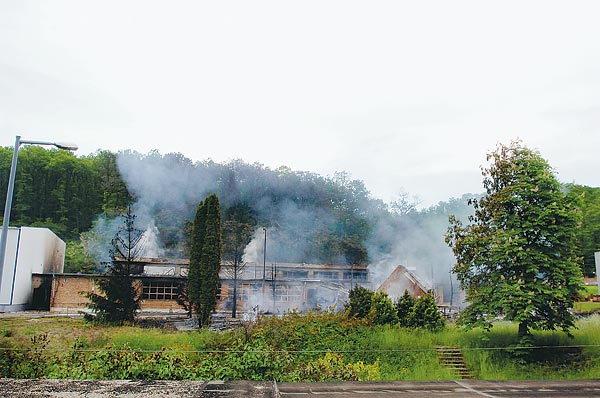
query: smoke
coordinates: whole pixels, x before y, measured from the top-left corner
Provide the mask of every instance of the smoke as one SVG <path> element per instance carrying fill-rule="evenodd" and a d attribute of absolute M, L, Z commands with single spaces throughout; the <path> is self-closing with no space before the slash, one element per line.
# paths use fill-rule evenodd
<path fill-rule="evenodd" d="M 242 261 L 248 263 L 250 262 L 257 263 L 263 260 L 264 258 L 265 237 L 263 228 L 256 229 L 250 242 L 244 249 L 244 252 L 242 257 Z"/>
<path fill-rule="evenodd" d="M 153 219 L 146 226 L 144 230 L 143 237 L 141 244 L 142 246 L 141 257 L 159 258 L 164 257 L 165 250 L 162 247 L 159 238 L 159 234 L 158 229 L 155 224 Z"/>
<path fill-rule="evenodd" d="M 93 230 L 83 235 L 82 239 L 87 252 L 97 263 L 97 269 L 100 271 L 106 271 L 105 265 L 111 261 L 111 253 L 113 249 L 111 242 L 118 232 L 123 230 L 124 226 L 122 217 L 109 218 L 105 216 L 100 216 L 95 222 Z M 158 234 L 158 230 L 153 219 L 147 219 L 142 222 L 136 217 L 135 223 L 134 227 L 142 231 L 142 237 L 135 249 L 139 253 L 139 257 L 163 257 L 165 252 L 161 245 Z"/>
<path fill-rule="evenodd" d="M 465 222 L 473 210 L 467 204 L 468 199 L 475 195 L 467 194 L 460 198 L 453 198 L 446 202 L 441 202 L 437 205 L 423 210 L 414 210 L 402 215 L 397 215 L 378 219 L 374 224 L 372 233 L 368 242 L 368 247 L 371 258 L 371 263 L 369 267 L 374 287 L 379 286 L 399 264 L 408 268 L 431 289 L 441 291 L 446 301 L 449 301 L 452 294 L 456 295 L 458 291 L 458 283 L 451 270 L 455 262 L 455 258 L 451 250 L 445 242 L 445 236 L 449 224 L 448 219 L 450 215 L 454 215 Z"/>
<path fill-rule="evenodd" d="M 242 204 L 251 209 L 257 228 L 244 253 L 244 261 L 263 262 L 265 237 L 263 227 L 267 228 L 266 262 L 325 263 L 349 264 L 352 260 L 344 257 L 344 250 L 339 249 L 340 244 L 353 245 L 355 240 L 367 248 L 373 289 L 377 287 L 399 265 L 414 268 L 417 275 L 432 287 L 440 289 L 448 296 L 451 284 L 456 289 L 458 284 L 451 280 L 450 270 L 455 261 L 452 253 L 444 241 L 450 213 L 465 220 L 470 211 L 466 203 L 469 196 L 441 203 L 428 209 L 416 210 L 413 206 L 403 207 L 399 201 L 388 205 L 379 200 L 372 198 L 362 182 L 350 179 L 346 173 L 339 173 L 332 177 L 323 177 L 312 173 L 294 172 L 287 168 L 270 169 L 258 164 L 248 164 L 236 159 L 226 163 L 216 163 L 212 161 L 193 162 L 180 154 L 162 155 L 155 151 L 145 155 L 134 152 L 124 152 L 117 155 L 117 163 L 120 174 L 134 200 L 133 212 L 137 217 L 136 222 L 146 230 L 146 256 L 184 258 L 183 243 L 186 238 L 185 227 L 193 218 L 198 205 L 209 193 L 217 193 L 223 210 Z M 88 245 L 88 250 L 98 258 L 106 260 L 109 252 L 107 246 L 121 223 L 118 219 L 101 218 L 96 222 L 94 232 L 104 244 L 96 243 Z"/>

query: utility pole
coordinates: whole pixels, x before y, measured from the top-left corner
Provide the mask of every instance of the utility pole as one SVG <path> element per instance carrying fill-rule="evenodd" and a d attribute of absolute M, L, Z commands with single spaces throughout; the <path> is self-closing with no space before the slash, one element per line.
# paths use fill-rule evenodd
<path fill-rule="evenodd" d="M 266 280 L 266 258 L 267 238 L 267 231 L 266 227 L 263 227 L 264 235 L 264 240 L 263 259 L 263 284 Z"/>

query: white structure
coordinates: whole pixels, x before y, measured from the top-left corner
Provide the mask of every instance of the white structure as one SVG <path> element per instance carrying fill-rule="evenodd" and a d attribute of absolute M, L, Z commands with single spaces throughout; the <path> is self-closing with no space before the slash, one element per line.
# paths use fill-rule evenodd
<path fill-rule="evenodd" d="M 18 227 L 11 227 L 8 231 L 7 244 L 2 277 L 2 285 L 0 289 L 0 312 L 25 310 L 31 305 L 33 296 L 32 274 L 38 274 L 63 273 L 66 243 L 47 228 Z"/>

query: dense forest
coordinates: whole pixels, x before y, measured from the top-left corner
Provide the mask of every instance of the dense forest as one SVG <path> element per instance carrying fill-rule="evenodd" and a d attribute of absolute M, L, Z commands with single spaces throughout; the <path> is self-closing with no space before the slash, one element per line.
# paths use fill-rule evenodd
<path fill-rule="evenodd" d="M 454 259 L 444 240 L 450 213 L 464 219 L 471 213 L 466 201 L 474 195 L 451 199 L 420 211 L 409 195 L 401 195 L 396 202 L 386 203 L 372 196 L 363 183 L 342 172 L 326 177 L 311 172 L 294 171 L 286 167 L 271 168 L 238 160 L 221 163 L 210 161 L 194 162 L 180 154 L 172 154 L 99 151 L 91 155 L 78 157 L 65 151 L 26 146 L 20 150 L 10 225 L 47 226 L 68 243 L 66 269 L 71 272 L 92 270 L 109 254 L 108 245 L 119 222 L 116 218 L 130 202 L 141 227 L 147 231 L 147 256 L 187 257 L 190 224 L 197 204 L 210 193 L 216 193 L 221 201 L 224 225 L 238 225 L 230 231 L 247 231 L 243 238 L 245 259 L 250 261 L 262 258 L 263 234 L 268 238 L 267 261 L 369 264 L 384 276 L 392 265 L 402 264 L 414 267 L 427 279 L 442 284 L 449 280 L 449 271 Z M 579 196 L 584 219 L 579 238 L 585 273 L 592 274 L 594 269 L 593 251 L 600 249 L 600 189 L 567 184 L 570 194 Z M 13 148 L 0 148 L 0 197 L 5 198 Z"/>

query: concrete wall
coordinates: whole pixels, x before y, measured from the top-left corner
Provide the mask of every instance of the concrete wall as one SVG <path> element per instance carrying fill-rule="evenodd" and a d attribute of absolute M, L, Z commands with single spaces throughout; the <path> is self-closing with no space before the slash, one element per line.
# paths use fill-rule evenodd
<path fill-rule="evenodd" d="M 9 228 L 2 280 L 2 285 L 0 289 L 0 311 L 13 311 L 27 309 L 31 303 L 33 294 L 32 273 L 63 273 L 66 244 L 52 232 L 46 228 L 19 227 L 21 228 Z"/>

